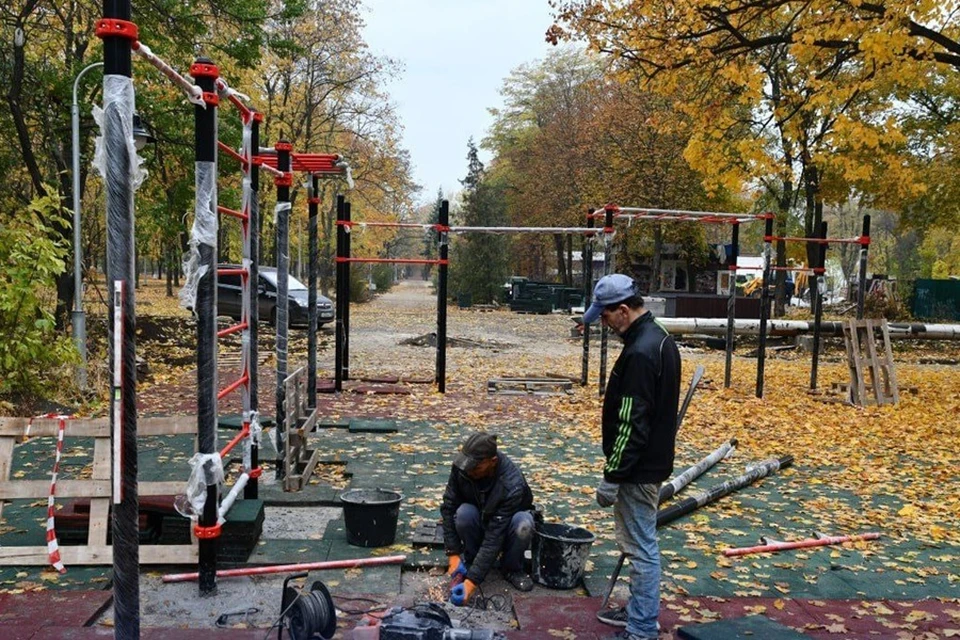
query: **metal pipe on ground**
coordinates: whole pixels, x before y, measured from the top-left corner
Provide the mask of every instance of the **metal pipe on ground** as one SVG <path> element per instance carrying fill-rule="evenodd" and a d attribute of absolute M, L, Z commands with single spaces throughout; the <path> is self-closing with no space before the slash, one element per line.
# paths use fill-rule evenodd
<path fill-rule="evenodd" d="M 960 340 L 960 324 L 888 323 L 889 335 L 893 339 Z M 661 317 L 657 320 L 672 334 L 692 334 L 725 335 L 727 331 L 727 318 L 665 318 Z M 767 320 L 767 334 L 771 336 L 792 336 L 814 332 L 816 324 L 812 321 Z M 737 335 L 760 335 L 760 321 L 753 319 L 735 319 L 733 332 Z M 844 322 L 836 321 L 821 322 L 821 335 L 829 337 L 842 337 Z"/>
<path fill-rule="evenodd" d="M 299 571 L 346 569 L 394 564 L 400 564 L 406 561 L 407 555 L 397 555 L 372 558 L 362 558 L 345 560 L 279 565 L 250 567 L 217 571 L 216 578 L 224 578 L 254 575 L 263 575 Z M 165 575 L 161 578 L 164 583 L 186 582 L 198 579 L 198 573 L 169 574 Z"/>

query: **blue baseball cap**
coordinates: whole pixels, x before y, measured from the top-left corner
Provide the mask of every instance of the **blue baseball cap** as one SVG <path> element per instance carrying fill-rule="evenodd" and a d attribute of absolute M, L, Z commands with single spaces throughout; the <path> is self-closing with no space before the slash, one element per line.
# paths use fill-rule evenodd
<path fill-rule="evenodd" d="M 603 277 L 596 284 L 593 293 L 593 302 L 586 311 L 582 320 L 584 324 L 592 324 L 598 320 L 606 306 L 622 302 L 638 294 L 635 280 L 623 274 L 611 274 Z"/>

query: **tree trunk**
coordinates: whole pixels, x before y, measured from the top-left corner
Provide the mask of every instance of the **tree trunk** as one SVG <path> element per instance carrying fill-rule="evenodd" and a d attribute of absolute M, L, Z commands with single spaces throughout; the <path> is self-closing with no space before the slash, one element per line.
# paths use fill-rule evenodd
<path fill-rule="evenodd" d="M 661 279 L 663 235 L 662 225 L 659 223 L 654 223 L 654 245 L 651 280 L 649 290 L 651 294 L 660 291 Z"/>
<path fill-rule="evenodd" d="M 558 269 L 557 271 L 560 282 L 567 282 L 567 272 L 564 251 L 564 240 L 562 235 L 556 234 L 554 236 L 554 244 L 556 253 Z"/>
<path fill-rule="evenodd" d="M 174 256 L 174 251 L 168 246 L 165 252 L 167 265 L 166 272 L 166 297 L 173 297 L 173 274 L 176 270 Z"/>

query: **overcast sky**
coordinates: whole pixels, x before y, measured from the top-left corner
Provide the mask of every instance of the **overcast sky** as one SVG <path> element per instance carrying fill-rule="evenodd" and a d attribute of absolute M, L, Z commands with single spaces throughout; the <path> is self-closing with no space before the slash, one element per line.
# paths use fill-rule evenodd
<path fill-rule="evenodd" d="M 467 142 L 471 135 L 478 144 L 493 120 L 486 109 L 502 105 L 499 90 L 505 77 L 520 64 L 544 58 L 550 47 L 544 40 L 544 33 L 551 23 L 548 0 L 365 0 L 366 40 L 374 53 L 394 58 L 404 65 L 404 70 L 387 88 L 397 107 L 400 121 L 404 127 L 403 140 L 414 164 L 414 178 L 423 188 L 421 199 L 431 202 L 441 185 L 447 194 L 460 188 L 458 180 L 465 175 Z M 481 158 L 485 163 L 490 157 L 481 150 Z"/>

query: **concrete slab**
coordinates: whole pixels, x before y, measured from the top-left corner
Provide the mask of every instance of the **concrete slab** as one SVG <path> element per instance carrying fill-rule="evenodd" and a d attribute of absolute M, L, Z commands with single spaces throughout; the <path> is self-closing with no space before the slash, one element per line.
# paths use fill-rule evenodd
<path fill-rule="evenodd" d="M 319 539 L 324 536 L 328 523 L 342 516 L 342 509 L 334 507 L 300 506 L 266 506 L 265 511 L 265 517 L 262 534 L 262 539 L 286 539 L 290 540 Z"/>

